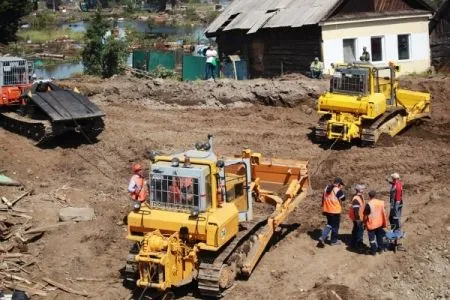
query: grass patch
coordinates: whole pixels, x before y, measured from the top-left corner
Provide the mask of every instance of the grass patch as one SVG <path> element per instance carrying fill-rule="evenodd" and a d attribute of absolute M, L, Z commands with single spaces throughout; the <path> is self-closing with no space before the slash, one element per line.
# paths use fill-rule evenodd
<path fill-rule="evenodd" d="M 17 32 L 20 39 L 25 41 L 30 40 L 34 43 L 43 43 L 48 41 L 52 41 L 63 38 L 68 38 L 79 42 L 83 40 L 84 34 L 83 32 L 75 32 L 71 30 L 67 29 L 57 29 L 35 30 L 25 30 Z"/>

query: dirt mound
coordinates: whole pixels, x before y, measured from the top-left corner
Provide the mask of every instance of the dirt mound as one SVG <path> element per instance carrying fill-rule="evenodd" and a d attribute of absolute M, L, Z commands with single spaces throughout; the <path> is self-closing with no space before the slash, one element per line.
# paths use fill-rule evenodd
<path fill-rule="evenodd" d="M 83 93 L 99 103 L 116 104 L 124 103 L 150 107 L 154 109 L 181 108 L 189 107 L 204 108 L 224 108 L 243 107 L 258 103 L 271 106 L 295 107 L 300 104 L 313 106 L 318 96 L 328 89 L 328 81 L 314 80 L 301 76 L 287 77 L 276 80 L 258 79 L 246 81 L 238 81 L 223 79 L 216 81 L 203 81 L 183 82 L 159 79 L 139 79 L 134 77 L 122 76 L 104 80 L 85 76 L 74 80 L 64 81 L 59 84 L 70 87 L 76 87 Z"/>

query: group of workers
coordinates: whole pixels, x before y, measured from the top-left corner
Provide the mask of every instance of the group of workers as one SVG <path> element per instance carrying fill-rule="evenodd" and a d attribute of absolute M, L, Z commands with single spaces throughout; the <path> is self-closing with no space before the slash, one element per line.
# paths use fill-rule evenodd
<path fill-rule="evenodd" d="M 370 247 L 370 254 L 375 255 L 386 250 L 387 246 L 384 242 L 385 230 L 388 226 L 384 201 L 377 198 L 377 194 L 375 190 L 368 191 L 368 200 L 365 199 L 365 186 L 359 183 L 355 187 L 355 193 L 349 206 L 348 215 L 353 224 L 353 228 L 349 247 L 360 253 L 364 252 L 363 234 L 365 229 L 367 230 Z M 319 238 L 319 246 L 324 246 L 331 232 L 330 245 L 336 245 L 341 244 L 338 238 L 340 223 L 340 219 L 343 209 L 342 204 L 346 197 L 343 191 L 344 183 L 342 179 L 338 177 L 333 183 L 326 186 L 323 195 L 322 203 L 323 213 L 327 217 L 327 222 Z M 392 173 L 388 179 L 391 184 L 390 195 L 390 213 L 389 217 L 390 229 L 394 232 L 400 232 L 401 228 L 401 215 L 403 204 L 403 186 L 398 173 Z"/>
<path fill-rule="evenodd" d="M 318 57 L 315 57 L 310 66 L 310 77 L 316 79 L 322 79 L 323 77 L 324 64 L 320 61 Z M 364 46 L 362 55 L 360 57 L 360 61 L 367 62 L 371 61 L 370 60 L 370 54 L 367 50 L 367 47 Z"/>

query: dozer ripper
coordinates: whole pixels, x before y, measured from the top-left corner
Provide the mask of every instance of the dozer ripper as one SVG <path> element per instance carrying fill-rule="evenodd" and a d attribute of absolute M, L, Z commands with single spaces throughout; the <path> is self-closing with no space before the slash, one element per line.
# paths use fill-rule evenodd
<path fill-rule="evenodd" d="M 75 90 L 64 89 L 49 81 L 39 81 L 31 84 L 30 63 L 23 59 L 15 57 L 0 57 L 0 123 L 3 128 L 34 140 L 39 143 L 68 131 L 80 132 L 89 138 L 94 139 L 105 128 L 102 118 L 104 114 L 97 106 Z"/>
<path fill-rule="evenodd" d="M 315 129 L 315 136 L 319 141 L 334 140 L 340 140 L 348 142 L 358 139 L 365 145 L 374 146 L 381 135 L 386 134 L 392 137 L 399 133 L 409 125 L 417 120 L 430 117 L 430 94 L 426 93 L 401 89 L 395 75 L 399 68 L 392 63 L 385 67 L 376 67 L 369 63 L 361 62 L 337 65 L 330 83 L 330 91 L 322 95 L 318 101 L 318 114 L 321 115 L 318 125 Z"/>
<path fill-rule="evenodd" d="M 197 283 L 200 294 L 204 297 L 221 297 L 226 289 L 232 286 L 237 276 L 249 276 L 275 233 L 290 214 L 307 195 L 310 189 L 310 181 L 308 175 L 308 162 L 276 159 L 263 159 L 261 154 L 244 149 L 241 154 L 230 158 L 217 158 L 212 149 L 212 139 L 210 135 L 208 142 L 197 142 L 194 150 L 178 154 L 152 157 L 149 174 L 149 200 L 141 204 L 136 202 L 134 209 L 128 216 L 128 240 L 134 242 L 125 268 L 126 280 L 133 282 L 139 287 L 161 292 L 193 282 Z"/>

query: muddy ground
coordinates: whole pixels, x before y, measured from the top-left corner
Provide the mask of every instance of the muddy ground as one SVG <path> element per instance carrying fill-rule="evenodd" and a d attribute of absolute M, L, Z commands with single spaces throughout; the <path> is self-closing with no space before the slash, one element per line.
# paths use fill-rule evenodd
<path fill-rule="evenodd" d="M 450 199 L 449 172 L 450 152 L 449 78 L 443 76 L 426 78 L 410 77 L 403 80 L 406 87 L 433 92 L 432 120 L 414 127 L 375 148 L 365 148 L 336 144 L 331 150 L 313 143 L 308 137 L 318 118 L 313 109 L 318 95 L 327 89 L 327 81 L 316 81 L 294 76 L 275 80 L 232 81 L 182 83 L 121 77 L 103 80 L 86 77 L 64 83 L 69 86 L 77 86 L 106 112 L 106 129 L 95 144 L 86 144 L 72 136 L 66 136 L 43 147 L 36 147 L 28 140 L 0 129 L 0 169 L 6 169 L 11 177 L 21 180 L 27 189 L 33 187 L 36 194 L 23 199 L 15 205 L 30 212 L 33 227 L 57 223 L 59 209 L 66 206 L 93 207 L 96 214 L 96 220 L 64 226 L 44 234 L 42 238 L 28 245 L 27 251 L 39 261 L 17 274 L 38 283 L 44 277 L 49 277 L 75 289 L 88 291 L 93 299 L 125 299 L 132 293 L 122 285 L 120 273 L 130 244 L 125 239 L 127 228 L 120 223 L 129 206 L 126 190 L 132 162 L 145 162 L 145 155 L 150 149 L 168 153 L 187 149 L 210 133 L 215 134 L 215 151 L 225 154 L 237 153 L 245 146 L 273 157 L 309 160 L 313 192 L 297 209 L 287 223 L 283 237 L 268 250 L 249 279 L 237 283 L 226 299 L 391 299 L 450 299 Z M 345 180 L 347 194 L 351 194 L 354 184 L 363 183 L 378 191 L 382 199 L 387 199 L 389 186 L 385 178 L 394 171 L 399 172 L 405 183 L 404 228 L 408 235 L 404 243 L 407 252 L 387 253 L 373 257 L 348 251 L 345 245 L 316 248 L 317 238 L 324 223 L 320 208 L 320 194 L 323 186 L 338 175 Z M 83 299 L 83 297 L 53 289 L 46 298 L 34 295 L 33 299 Z M 23 192 L 17 187 L 0 187 L 0 195 L 12 200 Z M 340 232 L 343 242 L 348 241 L 351 228 L 349 220 L 344 216 Z M 193 293 L 178 290 L 177 296 L 191 298 Z"/>

